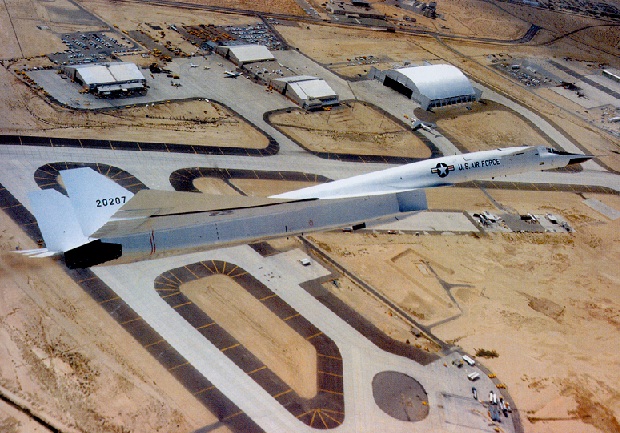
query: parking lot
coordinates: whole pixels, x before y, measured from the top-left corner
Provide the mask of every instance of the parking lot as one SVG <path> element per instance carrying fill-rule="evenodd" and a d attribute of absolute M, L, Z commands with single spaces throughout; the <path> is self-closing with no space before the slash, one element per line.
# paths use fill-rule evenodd
<path fill-rule="evenodd" d="M 68 48 L 63 52 L 58 52 L 48 55 L 51 61 L 58 65 L 68 65 L 97 62 L 108 60 L 116 54 L 120 54 L 138 51 L 141 49 L 135 42 L 128 38 L 115 33 L 111 34 L 99 32 L 91 32 L 87 33 L 81 33 L 63 34 L 62 41 Z"/>

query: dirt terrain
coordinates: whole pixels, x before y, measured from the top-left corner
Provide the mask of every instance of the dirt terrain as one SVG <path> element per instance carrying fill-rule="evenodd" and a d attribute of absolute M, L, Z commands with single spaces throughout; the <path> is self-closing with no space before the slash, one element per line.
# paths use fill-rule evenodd
<path fill-rule="evenodd" d="M 193 183 L 194 187 L 205 194 L 218 195 L 234 195 L 239 193 L 233 186 L 248 196 L 266 197 L 314 185 L 316 183 L 299 181 L 286 181 L 280 180 L 276 181 L 261 179 L 230 179 L 230 184 L 218 178 L 208 177 L 196 178 Z"/>
<path fill-rule="evenodd" d="M 452 319 L 431 329 L 439 338 L 458 345 L 471 354 L 481 348 L 498 351 L 499 357 L 482 361 L 504 381 L 522 414 L 527 432 L 592 431 L 619 432 L 620 392 L 614 384 L 620 382 L 616 348 L 620 343 L 620 299 L 617 292 L 620 276 L 616 264 L 620 258 L 619 220 L 612 221 L 583 204 L 583 198 L 573 193 L 520 192 L 491 190 L 492 197 L 503 205 L 521 212 L 551 212 L 564 216 L 577 231 L 572 234 L 512 234 L 441 236 L 422 236 L 335 232 L 312 235 L 330 255 L 430 326 L 442 319 Z M 478 191 L 449 188 L 429 199 L 430 206 L 454 210 L 482 210 L 489 205 Z M 585 194 L 585 198 L 595 198 L 610 206 L 620 208 L 619 196 Z M 450 303 L 440 281 L 448 283 L 457 304 Z M 395 320 L 385 310 L 384 327 Z M 361 310 L 365 308 L 363 300 L 350 299 Z M 393 332 L 395 338 L 407 338 L 405 334 Z M 448 196 L 458 199 L 450 204 Z M 388 271 L 391 278 L 381 278 Z"/>
<path fill-rule="evenodd" d="M 364 103 L 349 102 L 329 111 L 320 111 L 308 112 L 301 110 L 291 110 L 271 115 L 269 120 L 273 125 L 310 151 L 349 154 L 393 156 L 400 156 L 414 158 L 427 158 L 431 156 L 430 149 L 408 128 L 370 106 Z"/>
<path fill-rule="evenodd" d="M 230 182 L 233 184 L 247 195 L 252 196 L 265 197 L 316 185 L 317 183 L 300 181 L 275 181 L 256 179 L 234 179 Z"/>
<path fill-rule="evenodd" d="M 98 15 L 107 22 L 111 22 L 121 30 L 134 30 L 140 25 L 163 23 L 186 25 L 211 24 L 224 26 L 229 25 L 243 25 L 257 22 L 257 18 L 253 16 L 227 13 L 205 12 L 188 8 L 165 7 L 155 6 L 144 8 L 141 3 L 117 2 L 110 8 L 110 0 L 81 0 L 84 7 Z"/>
<path fill-rule="evenodd" d="M 266 136 L 257 132 L 252 126 L 226 108 L 214 102 L 201 100 L 157 104 L 153 106 L 124 108 L 119 110 L 84 111 L 68 109 L 54 105 L 38 97 L 4 68 L 0 68 L 0 103 L 7 108 L 0 120 L 0 132 L 10 134 L 33 135 L 42 135 L 56 137 L 106 139 L 110 140 L 160 142 L 228 147 L 264 148 L 269 144 Z"/>
<path fill-rule="evenodd" d="M 4 213 L 0 212 L 0 357 L 0 390 L 6 390 L 23 400 L 27 407 L 62 431 L 110 432 L 115 431 L 152 432 L 156 431 L 187 432 L 218 421 L 154 359 L 76 284 L 64 272 L 59 264 L 50 259 L 33 260 L 10 252 L 18 246 L 23 249 L 36 247 Z M 0 403 L 0 424 L 3 432 L 48 431 L 41 428 L 34 429 L 31 418 L 25 421 L 22 413 Z"/>
<path fill-rule="evenodd" d="M 300 25 L 296 26 L 279 26 L 278 30 L 292 46 L 298 47 L 300 51 L 334 71 L 345 76 L 354 78 L 366 75 L 372 66 L 382 69 L 403 65 L 406 60 L 416 65 L 426 61 L 433 63 L 447 62 L 457 66 L 472 80 L 483 84 L 532 109 L 561 129 L 575 143 L 582 147 L 585 152 L 601 156 L 601 160 L 610 168 L 620 172 L 619 139 L 593 126 L 587 113 L 574 112 L 574 104 L 565 98 L 548 97 L 546 88 L 534 89 L 524 87 L 492 67 L 491 55 L 509 53 L 514 57 L 528 57 L 542 59 L 570 57 L 579 62 L 607 63 L 620 69 L 620 50 L 616 41 L 620 38 L 617 27 L 603 24 L 591 18 L 500 3 L 515 19 L 505 21 L 506 29 L 526 20 L 543 27 L 530 44 L 514 45 L 490 44 L 463 39 L 437 38 L 424 36 L 394 35 L 389 33 L 358 29 L 345 29 L 333 26 Z M 478 34 L 485 31 L 485 25 L 481 22 L 477 25 L 472 25 L 471 30 Z M 489 126 L 484 122 L 472 122 L 470 128 L 483 129 Z M 354 60 L 360 56 L 372 56 L 371 60 Z M 584 28 L 568 37 L 563 35 Z M 505 124 L 497 125 L 506 128 Z"/>
<path fill-rule="evenodd" d="M 52 136 L 76 138 L 100 138 L 105 133 L 105 139 L 131 141 L 148 141 L 188 144 L 202 146 L 264 148 L 269 144 L 268 138 L 227 108 L 212 101 L 196 100 L 191 101 L 163 103 L 152 106 L 134 107 L 96 113 L 86 112 L 73 113 L 70 120 L 76 126 L 44 131 L 45 136 Z"/>
<path fill-rule="evenodd" d="M 438 188 L 428 189 L 426 193 L 428 208 L 435 210 L 458 211 L 466 211 L 474 209 L 481 212 L 485 211 L 496 211 L 497 209 L 490 199 L 481 189 L 475 188 L 463 188 L 459 187 L 458 189 L 452 188 Z"/>
<path fill-rule="evenodd" d="M 539 145 L 552 146 L 551 142 L 529 122 L 525 120 L 512 111 L 494 102 L 484 100 L 480 103 L 471 104 L 469 109 L 462 106 L 447 107 L 432 113 L 416 110 L 416 117 L 437 124 L 437 131 L 450 138 L 451 142 L 468 152 L 482 150 L 489 150 L 503 147 L 529 145 Z"/>
<path fill-rule="evenodd" d="M 85 14 L 72 2 L 65 0 L 60 0 L 49 2 L 9 0 L 4 3 L 0 13 L 0 39 L 3 43 L 0 55 L 0 59 L 26 58 L 33 57 L 64 50 L 66 47 L 55 33 L 71 32 L 76 31 L 99 30 L 102 23 L 98 20 Z"/>
<path fill-rule="evenodd" d="M 435 19 L 428 18 L 405 9 L 393 6 L 380 0 L 372 2 L 377 11 L 382 12 L 405 29 L 421 29 L 439 32 L 443 34 L 495 39 L 500 40 L 511 40 L 520 38 L 530 27 L 529 21 L 517 19 L 503 9 L 500 4 L 493 2 L 487 2 L 479 0 L 458 0 L 446 2 L 437 2 L 437 11 L 442 17 Z M 404 21 L 405 16 L 416 19 L 415 23 Z"/>
<path fill-rule="evenodd" d="M 382 302 L 371 296 L 366 292 L 357 284 L 348 277 L 341 276 L 335 280 L 324 283 L 323 286 L 339 299 L 343 301 L 348 305 L 356 308 L 358 312 L 362 312 L 364 318 L 384 333 L 395 340 L 407 343 L 431 352 L 438 352 L 438 346 L 421 334 L 416 335 L 412 331 L 411 325 L 395 313 Z M 326 244 L 319 243 L 322 249 L 330 251 L 331 247 Z M 307 237 L 314 241 L 316 240 L 314 236 Z"/>
<path fill-rule="evenodd" d="M 229 8 L 241 11 L 266 12 L 269 13 L 278 13 L 294 15 L 305 15 L 304 11 L 301 8 L 294 0 L 273 0 L 262 2 L 258 2 L 251 0 L 190 0 L 186 3 L 193 3 L 201 5 L 216 6 Z"/>
<path fill-rule="evenodd" d="M 193 186 L 199 191 L 206 194 L 215 195 L 233 195 L 237 193 L 232 187 L 222 180 L 218 178 L 204 177 L 196 178 L 193 182 Z"/>
<path fill-rule="evenodd" d="M 303 398 L 312 398 L 317 394 L 316 372 L 316 351 L 314 347 L 230 277 L 223 275 L 216 275 L 181 285 L 181 290 L 186 296 L 245 347 L 260 359 L 264 364 Z"/>
<path fill-rule="evenodd" d="M 366 74 L 372 66 L 382 69 L 387 69 L 397 62 L 409 61 L 414 62 L 431 61 L 439 59 L 414 37 L 400 35 L 396 39 L 393 34 L 352 28 L 347 30 L 340 27 L 298 24 L 299 25 L 276 26 L 277 30 L 288 42 L 319 63 L 323 64 L 338 73 L 347 77 L 355 77 Z M 378 63 L 371 63 L 359 61 L 352 61 L 355 57 L 372 55 Z M 365 63 L 358 66 L 358 62 Z"/>

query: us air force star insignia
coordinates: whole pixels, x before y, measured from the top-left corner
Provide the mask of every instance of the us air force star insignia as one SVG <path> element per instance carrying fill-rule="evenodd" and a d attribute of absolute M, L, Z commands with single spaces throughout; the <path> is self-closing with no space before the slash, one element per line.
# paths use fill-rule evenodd
<path fill-rule="evenodd" d="M 443 163 L 437 163 L 436 167 L 431 169 L 431 172 L 434 173 L 438 174 L 438 176 L 442 178 L 447 176 L 448 175 L 450 171 L 454 171 L 455 169 L 454 165 L 452 165 L 448 166 L 447 164 Z"/>

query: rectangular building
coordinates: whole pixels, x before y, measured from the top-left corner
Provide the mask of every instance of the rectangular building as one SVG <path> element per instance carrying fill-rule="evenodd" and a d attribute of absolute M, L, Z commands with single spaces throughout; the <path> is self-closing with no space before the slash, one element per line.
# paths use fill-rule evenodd
<path fill-rule="evenodd" d="M 111 63 L 87 64 L 64 66 L 64 73 L 72 80 L 82 85 L 92 93 L 99 96 L 108 97 L 132 95 L 138 93 L 143 95 L 146 91 L 146 79 L 135 64 L 126 62 L 109 62 Z"/>

